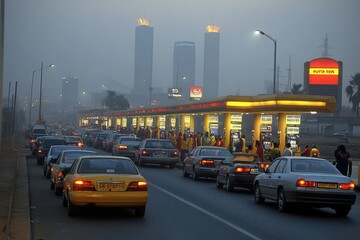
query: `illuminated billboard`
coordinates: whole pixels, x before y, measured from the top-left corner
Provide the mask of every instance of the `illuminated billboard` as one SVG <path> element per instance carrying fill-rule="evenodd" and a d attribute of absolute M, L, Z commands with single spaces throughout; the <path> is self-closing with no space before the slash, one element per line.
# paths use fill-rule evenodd
<path fill-rule="evenodd" d="M 339 63 L 336 61 L 332 59 L 328 58 L 320 58 L 310 61 L 309 66 L 309 85 L 338 85 L 339 83 Z"/>
<path fill-rule="evenodd" d="M 182 97 L 181 90 L 180 88 L 169 88 L 168 91 L 168 97 L 171 98 L 177 98 L 177 99 Z"/>
<path fill-rule="evenodd" d="M 202 97 L 202 87 L 200 86 L 191 86 L 190 89 L 190 100 L 200 100 Z"/>

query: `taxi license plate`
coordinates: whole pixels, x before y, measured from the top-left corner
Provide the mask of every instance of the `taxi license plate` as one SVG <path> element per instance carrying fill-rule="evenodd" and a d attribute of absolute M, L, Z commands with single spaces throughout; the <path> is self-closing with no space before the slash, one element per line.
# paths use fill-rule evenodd
<path fill-rule="evenodd" d="M 156 156 L 167 156 L 167 153 L 165 152 L 157 152 L 152 155 Z"/>
<path fill-rule="evenodd" d="M 123 182 L 112 183 L 110 182 L 99 182 L 98 185 L 99 189 L 105 191 L 120 191 L 124 189 L 125 187 L 125 183 Z"/>
<path fill-rule="evenodd" d="M 251 171 L 250 169 L 251 173 L 258 173 L 258 169 L 251 169 Z"/>
<path fill-rule="evenodd" d="M 320 188 L 336 189 L 338 186 L 336 183 L 317 183 L 317 187 Z"/>

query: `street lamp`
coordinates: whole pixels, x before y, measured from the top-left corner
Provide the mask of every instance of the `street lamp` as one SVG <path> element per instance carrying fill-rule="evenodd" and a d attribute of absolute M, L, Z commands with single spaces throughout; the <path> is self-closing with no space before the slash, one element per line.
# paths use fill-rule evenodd
<path fill-rule="evenodd" d="M 33 88 L 34 76 L 35 72 L 42 70 L 40 69 L 36 69 L 35 71 L 34 69 L 32 74 L 31 89 L 30 99 L 29 106 L 29 113 L 28 124 L 30 128 L 31 125 L 31 120 L 32 106 L 32 102 Z M 56 66 L 53 64 L 50 65 L 45 67 L 43 67 L 43 69 L 50 68 Z"/>
<path fill-rule="evenodd" d="M 264 32 L 260 30 L 256 30 L 255 32 L 256 34 L 260 34 L 265 36 L 269 39 L 274 43 L 274 63 L 273 80 L 273 94 L 277 93 L 276 92 L 275 90 L 276 86 L 276 60 L 277 44 L 277 40 Z"/>

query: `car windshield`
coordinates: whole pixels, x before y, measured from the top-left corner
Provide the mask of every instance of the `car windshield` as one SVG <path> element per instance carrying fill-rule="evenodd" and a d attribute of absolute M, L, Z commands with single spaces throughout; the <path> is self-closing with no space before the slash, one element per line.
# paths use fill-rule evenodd
<path fill-rule="evenodd" d="M 51 139 L 53 140 L 45 140 L 43 143 L 43 147 L 49 148 L 50 146 L 55 145 L 65 145 L 65 141 L 63 140 Z"/>
<path fill-rule="evenodd" d="M 65 140 L 69 142 L 79 142 L 82 140 L 78 137 L 66 137 Z"/>
<path fill-rule="evenodd" d="M 81 156 L 90 155 L 95 155 L 98 153 L 94 152 L 72 152 L 68 153 L 64 153 L 64 155 L 62 159 L 62 163 L 70 164 L 74 162 L 75 160 L 76 159 Z"/>
<path fill-rule="evenodd" d="M 205 148 L 201 149 L 201 150 L 199 154 L 199 156 L 231 156 L 231 153 L 226 149 L 221 149 L 213 148 L 215 149 L 209 148 Z"/>
<path fill-rule="evenodd" d="M 338 170 L 330 163 L 329 162 L 325 160 L 315 159 L 304 159 L 300 158 L 302 159 L 292 159 L 291 166 L 291 171 L 294 172 L 301 172 L 320 173 L 335 174 L 339 174 Z"/>
<path fill-rule="evenodd" d="M 174 148 L 171 142 L 169 141 L 147 141 L 145 145 L 145 148 L 157 148 L 172 149 Z"/>
<path fill-rule="evenodd" d="M 136 146 L 140 144 L 140 140 L 139 139 L 131 138 L 125 138 L 127 139 L 122 139 L 120 143 L 121 145 L 132 146 Z"/>
<path fill-rule="evenodd" d="M 92 173 L 113 174 L 138 174 L 137 170 L 133 162 L 130 160 L 115 159 L 109 158 L 84 158 L 86 159 L 82 159 L 80 163 L 78 168 L 78 172 L 79 174 L 86 173 Z"/>

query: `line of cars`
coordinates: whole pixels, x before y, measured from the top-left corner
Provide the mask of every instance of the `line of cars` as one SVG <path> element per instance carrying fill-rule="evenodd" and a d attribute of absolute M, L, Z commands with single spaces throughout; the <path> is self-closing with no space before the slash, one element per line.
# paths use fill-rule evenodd
<path fill-rule="evenodd" d="M 216 187 L 220 189 L 224 188 L 228 191 L 234 191 L 235 187 L 245 188 L 254 193 L 254 199 L 257 204 L 264 203 L 265 200 L 276 201 L 279 211 L 284 212 L 288 211 L 294 205 L 298 206 L 300 205 L 321 208 L 328 207 L 333 208 L 338 216 L 342 217 L 347 216 L 356 200 L 355 185 L 350 178 L 341 174 L 328 160 L 318 158 L 289 156 L 276 158 L 272 163 L 260 162 L 257 154 L 231 153 L 224 148 L 203 146 L 194 148 L 184 160 L 183 165 L 183 176 L 186 177 L 192 176 L 195 181 L 202 177 L 210 177 L 216 179 Z"/>
<path fill-rule="evenodd" d="M 62 203 L 67 209 L 69 216 L 74 216 L 78 214 L 80 208 L 88 206 L 105 207 L 126 207 L 134 209 L 136 217 L 142 217 L 145 215 L 146 205 L 148 196 L 147 189 L 147 181 L 141 175 L 133 161 L 128 157 L 101 155 L 94 151 L 84 150 L 82 145 L 75 141 L 80 137 L 68 136 L 62 138 L 51 136 L 42 136 L 37 139 L 39 144 L 35 153 L 39 165 L 43 162 L 43 169 L 44 175 L 50 179 L 50 189 L 54 191 L 55 195 L 63 195 Z M 139 140 L 133 136 L 130 136 L 132 140 Z"/>

